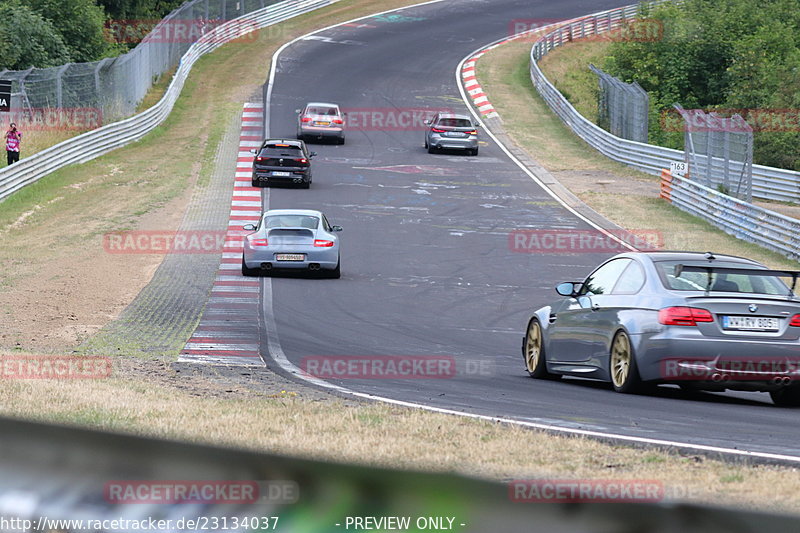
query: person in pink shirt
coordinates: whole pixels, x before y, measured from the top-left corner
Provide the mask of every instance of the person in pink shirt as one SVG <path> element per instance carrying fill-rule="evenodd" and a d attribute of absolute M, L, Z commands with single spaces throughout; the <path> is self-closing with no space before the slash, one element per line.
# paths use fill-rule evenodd
<path fill-rule="evenodd" d="M 20 145 L 22 137 L 22 133 L 16 129 L 16 123 L 11 123 L 10 126 L 5 135 L 6 143 L 7 158 L 8 166 L 18 161 L 20 156 Z"/>

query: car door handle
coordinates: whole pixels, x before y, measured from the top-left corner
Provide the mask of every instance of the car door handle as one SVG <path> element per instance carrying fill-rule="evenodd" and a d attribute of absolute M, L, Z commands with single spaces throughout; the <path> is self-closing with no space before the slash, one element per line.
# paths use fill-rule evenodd
<path fill-rule="evenodd" d="M 555 322 L 557 318 L 558 317 L 554 314 L 550 314 L 549 317 L 549 323 L 551 324 Z"/>
<path fill-rule="evenodd" d="M 597 311 L 601 308 L 600 307 L 599 305 L 595 303 L 594 305 L 593 303 L 591 307 L 592 311 Z"/>

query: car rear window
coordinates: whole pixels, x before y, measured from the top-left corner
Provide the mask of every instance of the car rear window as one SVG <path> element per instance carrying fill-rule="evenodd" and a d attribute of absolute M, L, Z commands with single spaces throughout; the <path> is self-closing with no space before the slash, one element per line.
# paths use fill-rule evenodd
<path fill-rule="evenodd" d="M 789 288 L 779 277 L 763 276 L 757 276 L 745 274 L 724 274 L 713 273 L 711 277 L 711 291 L 749 293 L 753 294 L 784 295 L 788 294 Z M 705 291 L 708 285 L 708 275 L 704 272 L 682 272 L 679 277 L 675 277 L 675 266 L 679 264 L 708 266 L 708 263 L 699 263 L 687 261 L 664 261 L 654 263 L 664 286 L 672 290 L 685 291 Z M 733 268 L 750 268 L 740 263 L 729 263 L 715 262 L 714 266 Z"/>
<path fill-rule="evenodd" d="M 300 147 L 292 145 L 284 146 L 267 145 L 266 147 L 262 149 L 259 155 L 262 157 L 302 157 L 302 151 Z"/>
<path fill-rule="evenodd" d="M 331 107 L 310 107 L 306 109 L 305 114 L 312 115 L 321 115 L 334 116 L 338 114 L 337 108 Z"/>
<path fill-rule="evenodd" d="M 319 218 L 308 215 L 289 215 L 274 215 L 265 217 L 265 223 L 267 229 L 286 227 L 300 227 L 310 229 L 317 229 L 319 222 Z"/>
<path fill-rule="evenodd" d="M 472 127 L 471 121 L 467 119 L 451 118 L 440 118 L 437 124 L 440 126 L 451 127 Z"/>

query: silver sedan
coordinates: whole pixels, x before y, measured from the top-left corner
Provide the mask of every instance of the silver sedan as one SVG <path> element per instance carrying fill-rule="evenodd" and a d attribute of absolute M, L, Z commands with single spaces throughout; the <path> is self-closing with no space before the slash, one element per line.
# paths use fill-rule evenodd
<path fill-rule="evenodd" d="M 314 138 L 317 139 L 329 138 L 334 139 L 340 144 L 345 144 L 345 134 L 344 130 L 345 122 L 345 115 L 337 104 L 320 102 L 310 102 L 302 109 L 295 110 L 298 114 L 297 131 L 297 138 L 301 140 Z"/>
<path fill-rule="evenodd" d="M 757 262 L 738 257 L 688 252 L 642 252 L 620 254 L 601 265 L 583 281 L 561 283 L 556 289 L 563 299 L 535 311 L 529 321 L 522 348 L 526 370 L 534 378 L 553 378 L 569 375 L 610 381 L 617 392 L 636 392 L 651 384 L 664 383 L 679 384 L 682 388 L 718 391 L 744 390 L 769 392 L 775 405 L 800 406 L 800 299 L 795 292 L 800 271 L 768 270 Z"/>
<path fill-rule="evenodd" d="M 244 230 L 254 231 L 245 237 L 243 244 L 242 271 L 244 276 L 268 275 L 277 270 L 315 272 L 330 278 L 339 278 L 341 268 L 338 232 L 342 231 L 342 227 L 330 225 L 322 212 L 311 210 L 298 210 L 277 209 L 265 211 L 257 227 L 250 224 L 243 226 Z"/>
<path fill-rule="evenodd" d="M 425 121 L 426 126 L 424 146 L 430 154 L 440 150 L 448 149 L 465 150 L 471 155 L 477 155 L 479 151 L 477 126 L 469 116 L 450 113 L 438 113 L 431 119 Z"/>

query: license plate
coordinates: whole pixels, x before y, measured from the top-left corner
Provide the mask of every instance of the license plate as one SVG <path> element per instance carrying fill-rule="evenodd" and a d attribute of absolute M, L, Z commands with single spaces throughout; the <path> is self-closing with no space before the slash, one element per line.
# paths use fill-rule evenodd
<path fill-rule="evenodd" d="M 453 137 L 464 137 L 465 135 L 464 133 L 458 132 L 446 132 L 446 136 Z"/>
<path fill-rule="evenodd" d="M 330 122 L 328 121 L 319 121 L 314 123 L 316 124 L 314 125 L 321 126 L 326 126 L 330 125 Z"/>
<path fill-rule="evenodd" d="M 305 254 L 276 254 L 276 261 L 305 261 Z"/>
<path fill-rule="evenodd" d="M 723 329 L 759 331 L 779 331 L 779 319 L 766 317 L 738 316 L 722 316 Z"/>
<path fill-rule="evenodd" d="M 272 174 L 274 176 L 291 176 L 292 174 L 291 172 L 275 171 L 273 171 Z"/>

